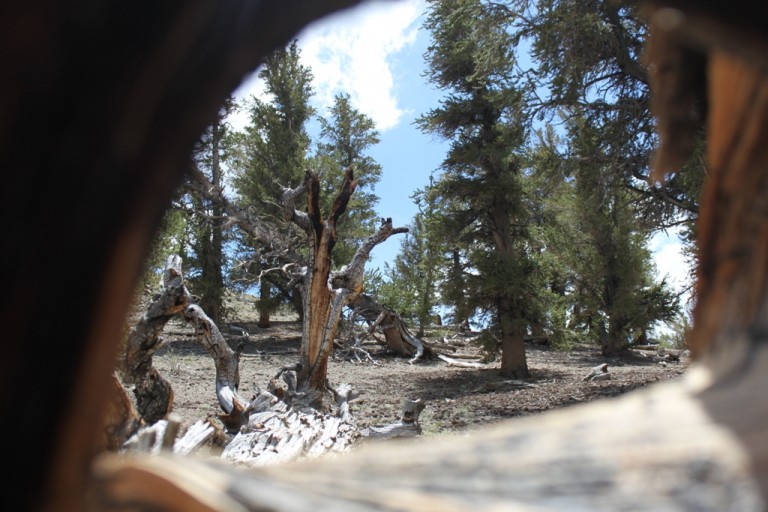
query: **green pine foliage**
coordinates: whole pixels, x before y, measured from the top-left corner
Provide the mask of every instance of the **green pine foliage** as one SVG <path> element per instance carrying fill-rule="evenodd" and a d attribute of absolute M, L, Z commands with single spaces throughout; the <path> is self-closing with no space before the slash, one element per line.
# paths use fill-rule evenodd
<path fill-rule="evenodd" d="M 441 303 L 451 307 L 457 322 L 471 318 L 488 327 L 482 338 L 493 351 L 510 339 L 547 338 L 554 347 L 566 348 L 584 340 L 599 343 L 607 354 L 646 340 L 656 323 L 673 320 L 679 312 L 679 301 L 666 281 L 656 282 L 648 241 L 655 231 L 678 224 L 692 225 L 704 176 L 701 158 L 692 158 L 684 172 L 668 177 L 667 184 L 648 184 L 649 164 L 657 140 L 649 104 L 648 75 L 641 58 L 646 26 L 633 5 L 597 0 L 490 1 L 429 1 L 425 25 L 434 39 L 426 55 L 428 79 L 445 93 L 441 103 L 417 120 L 421 129 L 452 141 L 434 189 L 442 201 L 436 214 L 442 234 L 442 268 L 437 272 Z M 530 51 L 532 68 L 517 66 L 516 55 L 520 51 Z M 523 369 L 524 353 L 516 349 L 517 368 Z M 413 308 L 414 301 L 399 300 L 402 307 Z M 413 242 L 402 250 L 419 252 Z M 509 363 L 502 347 L 502 368 Z"/>
<path fill-rule="evenodd" d="M 514 76 L 515 63 L 514 42 L 508 33 L 504 17 L 486 3 L 477 0 L 430 2 L 425 25 L 432 32 L 433 42 L 427 53 L 428 79 L 447 94 L 440 105 L 420 118 L 417 123 L 424 131 L 439 135 L 452 142 L 441 168 L 442 173 L 435 185 L 437 193 L 447 204 L 443 212 L 448 244 L 453 246 L 454 255 L 445 296 L 463 296 L 467 301 L 454 307 L 464 315 L 480 311 L 489 313 L 490 329 L 498 329 L 502 355 L 502 373 L 525 378 L 528 373 L 523 342 L 533 314 L 530 307 L 537 302 L 529 299 L 537 290 L 531 286 L 537 270 L 531 251 L 529 227 L 530 211 L 524 193 L 524 172 L 528 165 L 525 148 L 528 141 L 529 123 L 523 112 L 524 94 Z"/>
<path fill-rule="evenodd" d="M 445 265 L 445 237 L 440 228 L 440 202 L 435 188 L 431 186 L 413 193 L 411 197 L 419 210 L 409 227 L 409 231 L 401 241 L 400 251 L 392 265 L 385 263 L 383 280 L 378 289 L 378 298 L 382 304 L 397 312 L 401 317 L 418 325 L 417 336 L 424 336 L 426 328 L 434 326 L 438 307 L 438 285 L 441 280 L 441 273 Z"/>
<path fill-rule="evenodd" d="M 340 220 L 337 226 L 337 244 L 334 248 L 334 264 L 339 266 L 349 262 L 362 241 L 375 232 L 378 227 L 378 218 L 374 209 L 379 200 L 375 193 L 375 187 L 381 178 L 382 168 L 366 153 L 370 148 L 380 142 L 379 134 L 370 118 L 353 107 L 348 94 L 337 94 L 327 117 L 319 117 L 320 135 L 315 154 L 308 164 L 318 171 L 323 178 L 321 198 L 323 202 L 323 211 L 330 211 L 331 204 L 343 180 L 343 175 L 347 168 L 353 167 L 358 186 L 349 203 L 347 212 Z"/>

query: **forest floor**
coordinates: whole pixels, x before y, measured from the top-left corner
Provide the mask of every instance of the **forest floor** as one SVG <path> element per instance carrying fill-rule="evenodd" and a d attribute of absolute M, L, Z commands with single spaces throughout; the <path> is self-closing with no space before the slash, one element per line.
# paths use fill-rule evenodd
<path fill-rule="evenodd" d="M 421 416 L 421 425 L 425 436 L 466 430 L 514 417 L 526 416 L 594 400 L 610 398 L 655 382 L 680 378 L 689 364 L 685 355 L 679 362 L 661 362 L 654 351 L 632 351 L 617 357 L 603 357 L 596 345 L 580 345 L 567 352 L 532 343 L 526 346 L 530 379 L 524 383 L 500 377 L 498 360 L 476 368 L 453 367 L 438 358 L 410 364 L 407 359 L 387 353 L 384 347 L 371 338 L 363 345 L 375 362 L 355 362 L 340 357 L 339 349 L 329 363 L 328 377 L 331 384 L 349 383 L 361 396 L 352 403 L 352 411 L 360 427 L 383 425 L 398 421 L 404 398 L 421 399 L 427 404 Z M 163 335 L 168 344 L 155 355 L 154 365 L 171 384 L 174 392 L 174 412 L 181 418 L 182 430 L 199 420 L 208 418 L 221 427 L 217 415 L 221 413 L 215 395 L 215 373 L 213 359 L 196 340 L 192 328 L 175 319 L 166 326 Z M 290 317 L 275 317 L 271 328 L 261 329 L 256 326 L 252 303 L 239 301 L 234 308 L 230 302 L 234 324 L 248 328 L 250 335 L 246 337 L 230 333 L 226 324 L 220 328 L 232 347 L 244 343 L 240 365 L 240 393 L 250 400 L 258 389 L 264 389 L 279 369 L 297 363 L 301 337 L 301 324 Z M 480 348 L 469 341 L 471 336 L 453 337 L 457 355 L 480 355 Z M 583 381 L 594 366 L 607 362 L 610 380 Z M 440 338 L 426 336 L 425 341 L 439 342 Z M 441 332 L 441 337 L 451 333 Z"/>

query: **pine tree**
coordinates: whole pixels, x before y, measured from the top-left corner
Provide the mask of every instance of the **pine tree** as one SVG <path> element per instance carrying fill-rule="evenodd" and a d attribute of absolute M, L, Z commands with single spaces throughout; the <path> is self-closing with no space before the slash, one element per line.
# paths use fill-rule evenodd
<path fill-rule="evenodd" d="M 651 255 L 647 247 L 649 228 L 638 220 L 638 206 L 633 195 L 620 184 L 622 177 L 609 165 L 605 165 L 600 145 L 601 133 L 584 122 L 573 121 L 570 129 L 572 156 L 567 164 L 572 177 L 573 199 L 570 215 L 574 222 L 572 228 L 578 233 L 565 250 L 577 277 L 575 300 L 580 304 L 583 321 L 589 329 L 599 340 L 604 354 L 610 354 L 626 348 L 629 344 L 643 339 L 654 322 L 673 318 L 679 310 L 677 299 L 664 281 L 655 284 Z"/>
<path fill-rule="evenodd" d="M 303 181 L 310 141 L 306 125 L 315 112 L 310 105 L 312 75 L 310 69 L 301 64 L 299 47 L 294 39 L 285 49 L 280 49 L 267 59 L 258 76 L 263 80 L 269 101 L 252 98 L 248 104 L 251 122 L 238 139 L 240 146 L 240 158 L 234 162 L 235 173 L 233 183 L 240 197 L 239 205 L 274 223 L 283 238 L 280 247 L 253 246 L 249 240 L 241 240 L 245 245 L 240 252 L 241 257 L 248 259 L 248 263 L 241 265 L 241 271 L 252 277 L 247 282 L 260 275 L 259 324 L 263 327 L 270 326 L 270 315 L 285 299 L 300 307 L 300 299 L 294 291 L 286 287 L 286 279 L 278 272 L 263 274 L 264 270 L 282 265 L 277 255 L 288 248 L 303 245 L 303 239 L 291 224 L 281 217 L 279 202 L 284 187 L 293 188 Z M 279 297 L 272 296 L 276 287 L 281 293 Z"/>
<path fill-rule="evenodd" d="M 340 93 L 336 95 L 327 117 L 317 117 L 320 124 L 320 137 L 315 154 L 309 164 L 323 176 L 323 199 L 329 203 L 341 183 L 346 169 L 353 168 L 358 182 L 357 188 L 349 203 L 349 210 L 337 226 L 338 234 L 338 241 L 333 253 L 334 263 L 338 265 L 349 262 L 361 242 L 375 231 L 379 221 L 375 209 L 378 199 L 374 190 L 381 177 L 381 166 L 366 152 L 373 146 L 379 143 L 379 134 L 370 118 L 353 107 L 349 95 Z M 323 208 L 330 208 L 331 204 L 326 204 Z"/>
<path fill-rule="evenodd" d="M 439 106 L 418 120 L 422 130 L 440 135 L 452 141 L 449 153 L 441 167 L 443 172 L 436 186 L 442 198 L 450 204 L 446 212 L 446 223 L 455 235 L 451 241 L 456 247 L 456 262 L 464 267 L 461 277 L 471 307 L 491 312 L 491 331 L 499 336 L 502 353 L 502 375 L 520 378 L 528 377 L 524 340 L 529 324 L 530 277 L 535 271 L 530 253 L 528 228 L 529 212 L 522 193 L 528 128 L 523 109 L 523 93 L 512 78 L 515 64 L 514 43 L 507 30 L 505 16 L 492 5 L 477 0 L 430 2 L 425 27 L 432 32 L 433 42 L 426 55 L 429 68 L 427 74 L 431 82 L 448 94 Z"/>
<path fill-rule="evenodd" d="M 409 231 L 401 242 L 400 250 L 392 266 L 385 262 L 385 282 L 381 285 L 379 293 L 381 303 L 397 312 L 405 319 L 418 321 L 418 337 L 424 336 L 425 328 L 433 323 L 437 301 L 437 293 L 441 278 L 441 271 L 445 266 L 443 235 L 439 230 L 439 200 L 435 187 L 431 185 L 422 190 L 418 190 L 411 196 L 419 210 L 409 227 Z"/>
<path fill-rule="evenodd" d="M 194 207 L 189 213 L 188 223 L 194 229 L 193 244 L 194 257 L 186 262 L 197 267 L 198 272 L 190 272 L 188 281 L 193 292 L 201 298 L 199 304 L 208 316 L 218 325 L 222 320 L 225 282 L 224 269 L 226 262 L 224 251 L 225 236 L 222 221 L 222 208 L 195 194 L 189 193 L 188 198 Z M 196 146 L 193 156 L 194 163 L 210 180 L 213 186 L 220 188 L 224 185 L 223 160 L 228 159 L 232 142 L 227 117 L 235 110 L 236 106 L 233 98 L 229 98 L 222 107 L 215 121 L 207 129 Z"/>
<path fill-rule="evenodd" d="M 625 1 L 601 0 L 529 0 L 506 3 L 513 5 L 507 12 L 529 10 L 526 17 L 510 15 L 509 25 L 514 27 L 515 35 L 528 41 L 534 65 L 532 76 L 542 100 L 533 108 L 540 115 L 553 114 L 580 117 L 600 132 L 603 162 L 623 179 L 618 183 L 632 193 L 633 200 L 643 205 L 638 211 L 643 220 L 654 229 L 684 222 L 691 227 L 698 213 L 698 203 L 705 174 L 702 156 L 703 142 L 682 172 L 667 176 L 666 184 L 649 180 L 651 159 L 657 143 L 654 118 L 650 110 L 650 93 L 647 67 L 643 61 L 643 49 L 647 34 L 647 24 L 636 3 Z"/>

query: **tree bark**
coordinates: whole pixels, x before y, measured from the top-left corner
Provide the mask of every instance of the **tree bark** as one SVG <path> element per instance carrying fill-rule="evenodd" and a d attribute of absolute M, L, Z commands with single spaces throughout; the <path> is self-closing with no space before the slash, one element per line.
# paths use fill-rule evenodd
<path fill-rule="evenodd" d="M 369 334 L 379 327 L 384 335 L 387 348 L 400 355 L 413 358 L 414 361 L 422 357 L 429 357 L 433 356 L 431 347 L 418 337 L 412 334 L 405 323 L 397 313 L 379 304 L 366 294 L 361 293 L 350 302 L 349 307 L 353 310 L 354 314 L 362 316 L 369 324 Z"/>
<path fill-rule="evenodd" d="M 99 445 L 102 449 L 110 451 L 118 451 L 125 443 L 140 427 L 143 423 L 139 415 L 117 375 L 113 373 L 109 386 L 110 398 L 107 403 L 104 418 L 103 438 Z"/>
<path fill-rule="evenodd" d="M 391 219 L 384 219 L 377 232 L 364 241 L 353 257 L 352 261 L 339 272 L 331 273 L 332 250 L 336 242 L 336 224 L 343 213 L 356 186 L 352 169 L 348 168 L 339 192 L 335 199 L 330 214 L 324 219 L 319 206 L 320 183 L 317 173 L 308 171 L 303 184 L 295 189 L 285 189 L 281 202 L 284 216 L 306 231 L 310 239 L 311 255 L 311 265 L 307 269 L 303 285 L 303 333 L 298 372 L 298 390 L 306 395 L 307 402 L 314 406 L 320 406 L 326 385 L 328 359 L 332 348 L 342 310 L 361 293 L 365 264 L 372 249 L 395 234 L 407 232 L 407 228 L 393 228 Z M 307 192 L 307 213 L 299 211 L 294 207 L 297 196 Z"/>
<path fill-rule="evenodd" d="M 311 271 L 307 274 L 304 298 L 304 326 L 300 357 L 300 369 L 298 373 L 298 386 L 301 391 L 311 392 L 314 396 L 310 400 L 314 403 L 321 399 L 326 387 L 327 364 L 341 313 L 350 293 L 359 293 L 359 289 L 342 288 L 334 293 L 329 284 L 331 269 L 331 254 L 336 241 L 336 223 L 345 210 L 357 184 L 350 168 L 345 175 L 340 191 L 334 201 L 331 212 L 327 219 L 323 219 L 319 204 L 320 185 L 318 176 L 313 173 L 307 176 L 306 184 L 307 194 L 308 214 L 311 224 Z M 361 286 L 361 282 L 352 284 Z"/>
<path fill-rule="evenodd" d="M 260 285 L 259 306 L 259 318 L 257 324 L 259 328 L 269 328 L 271 325 L 271 287 L 269 282 L 262 278 Z"/>
<path fill-rule="evenodd" d="M 184 284 L 181 266 L 182 262 L 180 257 L 173 255 L 167 259 L 163 277 L 163 291 L 152 303 L 128 336 L 122 364 L 123 381 L 134 385 L 134 391 L 138 412 L 145 422 L 152 424 L 166 416 L 171 409 L 173 402 L 173 392 L 170 385 L 152 365 L 153 354 L 164 345 L 160 333 L 169 320 L 184 309 L 192 298 Z"/>
<path fill-rule="evenodd" d="M 216 395 L 220 406 L 225 413 L 220 418 L 229 431 L 237 431 L 247 420 L 247 408 L 248 402 L 238 394 L 239 382 L 239 368 L 240 350 L 231 349 L 215 324 L 199 306 L 192 304 L 184 310 L 184 318 L 193 324 L 198 341 L 206 348 L 215 362 L 216 374 Z"/>
<path fill-rule="evenodd" d="M 501 334 L 501 376 L 517 379 L 527 379 L 529 375 L 525 350 L 522 316 L 512 305 L 510 299 L 506 298 L 502 298 L 499 302 L 498 311 Z"/>

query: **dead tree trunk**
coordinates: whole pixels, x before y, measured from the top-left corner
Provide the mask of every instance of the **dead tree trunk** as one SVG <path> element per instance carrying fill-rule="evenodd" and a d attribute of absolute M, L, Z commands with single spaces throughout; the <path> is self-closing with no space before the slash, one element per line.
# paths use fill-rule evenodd
<path fill-rule="evenodd" d="M 173 316 L 183 312 L 184 319 L 193 324 L 198 341 L 206 348 L 215 362 L 216 372 L 216 397 L 225 414 L 219 417 L 229 430 L 237 430 L 247 419 L 245 412 L 248 402 L 238 394 L 240 351 L 231 349 L 215 324 L 197 304 L 190 304 L 192 297 L 184 284 L 181 258 L 175 254 L 168 258 L 163 278 L 163 293 L 157 297 L 130 333 L 127 342 L 122 366 L 124 382 L 133 384 L 139 414 L 146 423 L 151 425 L 166 417 L 173 405 L 173 391 L 171 386 L 152 365 L 153 355 L 164 345 L 160 334 L 164 326 Z"/>
<path fill-rule="evenodd" d="M 431 355 L 431 348 L 416 336 L 412 334 L 405 323 L 395 312 L 385 308 L 366 295 L 359 293 L 351 296 L 349 306 L 376 328 L 380 328 L 385 336 L 388 348 L 399 354 L 416 359 Z M 229 222 L 236 225 L 255 240 L 275 246 L 275 251 L 287 256 L 283 259 L 293 260 L 283 266 L 284 273 L 288 265 L 297 266 L 299 259 L 295 249 L 282 245 L 280 237 L 274 236 L 274 229 L 260 219 L 255 217 L 231 204 L 224 195 L 222 189 L 213 185 L 199 169 L 193 167 L 189 170 L 191 179 L 189 186 L 197 192 L 221 207 L 226 213 Z M 308 234 L 311 227 L 311 223 L 306 213 L 295 211 L 296 198 L 307 190 L 306 182 L 296 189 L 286 189 L 281 200 L 284 218 L 295 223 Z M 309 310 L 305 301 L 306 287 L 302 292 L 302 320 L 307 327 L 307 314 Z M 374 246 L 387 239 L 378 237 L 373 245 L 367 246 L 363 253 L 366 258 Z M 355 256 L 355 268 L 359 268 L 361 272 L 364 261 Z M 395 228 L 391 234 L 405 232 L 405 228 Z M 381 225 L 392 224 L 389 220 Z M 347 265 L 349 270 L 354 265 Z M 304 280 L 309 270 L 303 276 Z"/>
<path fill-rule="evenodd" d="M 163 276 L 163 292 L 153 302 L 130 333 L 127 339 L 122 368 L 124 382 L 133 384 L 138 412 L 145 422 L 151 424 L 165 417 L 172 407 L 173 393 L 171 386 L 152 365 L 152 357 L 163 344 L 160 334 L 167 322 L 186 307 L 191 300 L 191 296 L 184 285 L 181 267 L 182 259 L 174 254 L 168 258 Z"/>
<path fill-rule="evenodd" d="M 184 318 L 193 324 L 198 341 L 206 348 L 215 362 L 216 374 L 216 395 L 220 406 L 225 413 L 219 416 L 226 428 L 231 431 L 237 431 L 247 420 L 247 401 L 238 394 L 239 382 L 239 361 L 241 353 L 241 346 L 235 351 L 229 346 L 216 325 L 204 312 L 199 306 L 192 304 L 184 310 Z"/>
<path fill-rule="evenodd" d="M 414 336 L 397 313 L 379 304 L 368 295 L 360 293 L 349 304 L 355 315 L 359 315 L 367 321 L 369 325 L 368 335 L 372 334 L 378 327 L 384 335 L 387 348 L 400 355 L 411 357 L 414 362 L 422 357 L 431 356 L 433 352 L 430 346 L 416 336 Z"/>
<path fill-rule="evenodd" d="M 327 365 L 342 310 L 361 293 L 364 267 L 371 250 L 394 234 L 406 232 L 405 228 L 392 228 L 391 218 L 384 220 L 377 233 L 368 238 L 357 251 L 352 260 L 343 270 L 332 274 L 331 269 L 331 254 L 336 241 L 336 224 L 346 208 L 357 183 L 351 168 L 346 171 L 340 191 L 335 199 L 330 214 L 324 219 L 319 206 L 320 184 L 318 174 L 309 171 L 302 186 L 296 189 L 287 189 L 281 200 L 285 219 L 293 221 L 308 233 L 311 243 L 311 263 L 304 278 L 303 299 L 304 319 L 297 388 L 300 393 L 306 393 L 309 403 L 319 406 L 326 388 Z M 306 191 L 307 195 L 307 213 L 297 211 L 294 207 L 296 197 Z"/>

